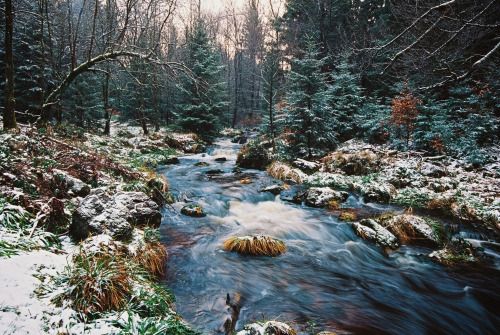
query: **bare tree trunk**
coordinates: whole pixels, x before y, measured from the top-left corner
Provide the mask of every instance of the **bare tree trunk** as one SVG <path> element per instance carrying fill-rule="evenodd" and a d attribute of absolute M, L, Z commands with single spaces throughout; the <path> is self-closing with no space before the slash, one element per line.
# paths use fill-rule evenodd
<path fill-rule="evenodd" d="M 149 133 L 143 110 L 144 108 L 144 94 L 142 85 L 141 83 L 141 87 L 139 89 L 139 103 L 140 103 L 137 113 L 138 111 L 138 115 L 141 126 L 143 130 L 144 135 L 149 135 Z"/>
<path fill-rule="evenodd" d="M 155 83 L 155 85 L 153 87 L 153 100 L 154 116 L 154 120 L 155 132 L 157 132 L 160 130 L 159 121 L 159 117 L 158 98 L 158 94 L 159 88 L 157 84 Z M 156 75 L 155 77 L 155 81 L 156 81 Z"/>
<path fill-rule="evenodd" d="M 41 90 L 40 105 L 39 103 L 40 111 L 43 107 L 43 103 L 45 98 L 45 72 L 46 62 L 44 34 L 45 19 L 44 14 L 44 6 L 46 5 L 46 1 L 44 0 L 39 0 L 38 3 L 40 19 L 41 29 L 40 36 L 41 52 L 42 70 L 41 68 L 42 73 L 41 78 Z"/>
<path fill-rule="evenodd" d="M 17 125 L 15 113 L 14 81 L 13 47 L 13 24 L 14 15 L 13 11 L 12 0 L 6 0 L 5 11 L 5 64 L 6 68 L 5 73 L 6 77 L 5 92 L 5 100 L 3 120 L 3 126 L 4 130 L 17 129 Z"/>
<path fill-rule="evenodd" d="M 104 101 L 105 117 L 105 122 L 104 135 L 109 136 L 110 134 L 110 123 L 112 114 L 111 113 L 109 103 L 109 83 L 110 75 L 109 70 L 110 72 L 109 64 L 108 64 L 105 78 L 105 82 L 103 86 L 103 97 Z"/>

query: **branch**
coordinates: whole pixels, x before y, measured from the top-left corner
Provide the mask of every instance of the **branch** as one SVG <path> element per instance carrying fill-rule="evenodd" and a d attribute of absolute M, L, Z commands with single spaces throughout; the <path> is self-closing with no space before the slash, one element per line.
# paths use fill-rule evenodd
<path fill-rule="evenodd" d="M 441 87 L 445 86 L 447 83 L 462 80 L 466 78 L 471 74 L 489 58 L 493 54 L 500 48 L 500 42 L 498 42 L 489 52 L 473 64 L 469 70 L 465 73 L 459 76 L 449 76 L 444 80 L 440 82 L 433 85 L 419 88 L 419 90 L 423 91 Z"/>
<path fill-rule="evenodd" d="M 393 64 L 396 60 L 398 58 L 403 54 L 412 48 L 424 38 L 433 28 L 437 26 L 437 24 L 441 21 L 443 17 L 440 17 L 433 23 L 431 27 L 430 27 L 422 34 L 411 44 L 404 49 L 400 51 L 393 57 L 388 65 L 384 69 L 381 74 L 384 74 Z"/>
<path fill-rule="evenodd" d="M 439 9 L 449 6 L 456 2 L 456 0 L 451 0 L 449 1 L 439 5 L 434 6 L 429 9 L 412 23 L 412 24 L 403 30 L 403 31 L 390 41 L 384 45 L 380 46 L 381 47 L 373 48 L 379 51 L 389 46 L 395 42 L 404 35 L 410 30 L 420 21 L 426 17 L 432 12 Z"/>
<path fill-rule="evenodd" d="M 120 57 L 126 57 L 124 56 L 134 57 L 146 60 L 152 55 L 145 55 L 129 51 L 113 51 L 111 52 L 105 53 L 91 59 L 83 63 L 74 69 L 69 72 L 69 73 L 59 86 L 48 96 L 43 105 L 44 109 L 48 107 L 56 101 L 62 93 L 64 93 L 71 83 L 82 73 L 90 71 L 92 67 L 100 63 L 116 59 Z"/>
<path fill-rule="evenodd" d="M 473 23 L 472 22 L 484 13 L 496 0 L 493 0 L 486 6 L 477 14 L 471 19 L 466 22 L 464 22 L 462 26 L 458 31 L 454 32 L 452 36 L 440 46 L 430 54 L 427 57 L 427 59 L 433 56 L 443 48 L 450 42 L 463 30 L 468 26 L 473 25 L 477 25 Z M 447 19 L 451 19 L 452 18 L 446 17 Z"/>

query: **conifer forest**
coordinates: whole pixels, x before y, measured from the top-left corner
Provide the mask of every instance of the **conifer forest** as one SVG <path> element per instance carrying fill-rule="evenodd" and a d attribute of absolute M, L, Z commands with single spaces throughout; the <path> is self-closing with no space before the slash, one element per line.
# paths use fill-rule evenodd
<path fill-rule="evenodd" d="M 419 334 L 498 334 L 500 319 L 500 0 L 0 0 L 0 334 L 236 334 L 240 335 Z"/>

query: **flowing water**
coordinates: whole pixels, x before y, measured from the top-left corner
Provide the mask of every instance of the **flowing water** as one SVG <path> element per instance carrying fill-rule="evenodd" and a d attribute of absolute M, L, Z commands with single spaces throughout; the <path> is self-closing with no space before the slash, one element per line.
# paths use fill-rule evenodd
<path fill-rule="evenodd" d="M 443 267 L 425 258 L 430 249 L 404 246 L 399 252 L 387 254 L 380 248 L 362 240 L 354 234 L 349 224 L 338 220 L 336 213 L 283 202 L 272 194 L 258 191 L 277 182 L 260 170 L 244 170 L 241 174 L 232 173 L 239 145 L 221 139 L 207 153 L 181 157 L 180 164 L 161 170 L 179 200 L 198 202 L 208 215 L 202 218 L 193 218 L 178 214 L 184 202 L 178 202 L 164 210 L 164 219 L 161 228 L 170 256 L 167 273 L 161 281 L 172 289 L 177 298 L 176 305 L 180 315 L 198 329 L 208 334 L 224 332 L 222 326 L 231 313 L 226 303 L 227 294 L 242 306 L 237 329 L 254 320 L 275 319 L 289 322 L 302 333 L 308 333 L 312 324 L 315 332 L 327 330 L 342 334 L 498 334 L 500 327 L 500 271 L 496 269 L 459 271 Z M 223 250 L 222 243 L 231 236 L 264 234 L 283 240 L 287 247 L 287 253 L 274 258 L 244 256 Z M 384 205 L 365 204 L 353 194 L 344 205 L 360 216 L 394 211 L 399 209 Z M 206 171 L 220 169 L 225 173 L 218 175 L 208 175 Z M 242 178 L 251 178 L 252 184 L 240 184 Z M 215 157 L 227 157 L 227 162 L 214 162 Z M 208 162 L 208 167 L 195 167 L 198 162 Z"/>

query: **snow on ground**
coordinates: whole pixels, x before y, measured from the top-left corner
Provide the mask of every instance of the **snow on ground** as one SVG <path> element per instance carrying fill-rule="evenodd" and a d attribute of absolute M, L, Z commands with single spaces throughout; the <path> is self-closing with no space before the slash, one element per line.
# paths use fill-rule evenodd
<path fill-rule="evenodd" d="M 35 294 L 35 290 L 40 286 L 41 282 L 40 278 L 49 275 L 54 275 L 58 272 L 61 272 L 67 263 L 67 255 L 61 254 L 55 254 L 43 250 L 29 252 L 17 255 L 10 258 L 0 258 L 1 279 L 0 280 L 0 334 L 4 335 L 13 334 L 45 334 L 50 327 L 48 321 L 54 314 L 59 314 L 59 310 L 50 304 L 50 301 L 44 299 L 40 300 Z"/>

